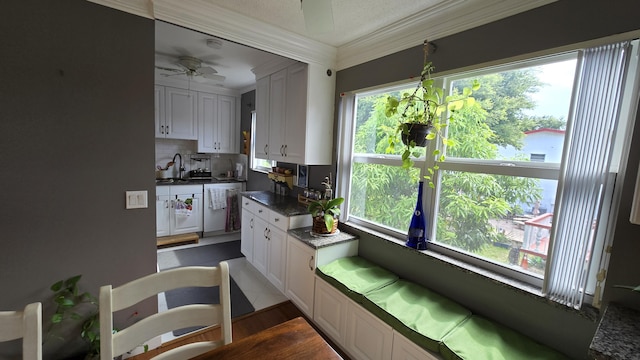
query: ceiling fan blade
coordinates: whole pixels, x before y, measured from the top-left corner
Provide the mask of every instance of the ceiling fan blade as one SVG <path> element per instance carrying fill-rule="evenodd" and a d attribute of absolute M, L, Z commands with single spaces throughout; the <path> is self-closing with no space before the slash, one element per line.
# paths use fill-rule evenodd
<path fill-rule="evenodd" d="M 301 0 L 302 10 L 304 17 L 307 31 L 312 34 L 319 34 L 333 31 L 334 27 L 333 17 L 332 13 L 331 0 Z"/>
<path fill-rule="evenodd" d="M 200 67 L 197 71 L 201 74 L 213 74 L 217 73 L 217 71 L 211 67 L 206 66 L 204 67 Z"/>
<path fill-rule="evenodd" d="M 176 72 L 184 72 L 184 70 L 173 68 L 164 67 L 160 66 L 156 66 L 155 65 L 156 69 L 167 71 Z"/>
<path fill-rule="evenodd" d="M 207 79 L 212 80 L 219 82 L 224 82 L 226 78 L 227 77 L 219 75 L 211 74 L 203 74 L 202 77 Z"/>

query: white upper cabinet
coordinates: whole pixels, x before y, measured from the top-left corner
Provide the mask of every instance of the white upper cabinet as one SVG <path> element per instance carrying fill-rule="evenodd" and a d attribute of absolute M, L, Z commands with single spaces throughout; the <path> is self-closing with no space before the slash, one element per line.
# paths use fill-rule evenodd
<path fill-rule="evenodd" d="M 254 137 L 255 156 L 264 159 L 269 159 L 269 147 L 270 109 L 270 75 L 256 80 L 256 127 Z"/>
<path fill-rule="evenodd" d="M 270 90 L 269 94 L 270 98 L 269 118 L 270 122 L 269 127 L 269 160 L 285 161 L 285 154 L 284 150 L 286 141 L 285 136 L 286 121 L 285 116 L 286 116 L 287 72 L 287 68 L 270 75 Z"/>
<path fill-rule="evenodd" d="M 203 153 L 238 153 L 238 140 L 236 134 L 236 98 L 232 96 L 221 95 L 198 92 L 198 152 Z"/>
<path fill-rule="evenodd" d="M 266 74 L 254 71 L 257 77 L 256 98 L 256 129 L 255 139 L 256 157 L 292 163 L 312 165 L 328 165 L 332 163 L 335 76 L 327 69 L 319 65 L 294 62 L 278 70 Z"/>
<path fill-rule="evenodd" d="M 160 123 L 160 137 L 175 139 L 197 140 L 197 127 L 196 116 L 197 110 L 196 105 L 197 97 L 196 92 L 172 87 L 165 87 L 164 91 L 165 105 L 164 124 Z"/>

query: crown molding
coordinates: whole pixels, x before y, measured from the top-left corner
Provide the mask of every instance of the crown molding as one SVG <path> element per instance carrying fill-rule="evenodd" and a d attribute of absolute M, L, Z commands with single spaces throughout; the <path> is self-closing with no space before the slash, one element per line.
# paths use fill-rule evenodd
<path fill-rule="evenodd" d="M 245 16 L 210 3 L 205 0 L 88 0 L 88 1 L 149 18 L 166 21 L 181 26 L 206 33 L 299 61 L 317 64 L 338 70 L 344 69 L 422 44 L 425 39 L 431 41 L 479 26 L 525 11 L 557 1 L 558 0 L 445 0 L 437 5 L 413 15 L 398 23 L 381 28 L 373 33 L 336 48 Z"/>
<path fill-rule="evenodd" d="M 153 8 L 151 0 L 87 0 L 87 1 L 109 7 L 129 13 L 147 18 L 154 19 Z"/>
<path fill-rule="evenodd" d="M 336 68 L 340 70 L 423 44 L 425 39 L 431 41 L 479 26 L 541 6 L 557 1 L 558 0 L 447 0 L 436 6 L 415 14 L 402 21 L 380 29 L 371 34 L 338 47 L 338 56 Z"/>
<path fill-rule="evenodd" d="M 155 18 L 216 36 L 303 62 L 321 64 L 334 68 L 337 54 L 336 48 L 259 21 L 215 5 L 203 0 L 153 0 L 153 6 Z"/>

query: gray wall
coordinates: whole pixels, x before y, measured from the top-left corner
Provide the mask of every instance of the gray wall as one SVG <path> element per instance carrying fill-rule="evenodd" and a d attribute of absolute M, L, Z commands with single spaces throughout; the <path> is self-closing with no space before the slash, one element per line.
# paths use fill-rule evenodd
<path fill-rule="evenodd" d="M 469 272 L 465 272 L 435 258 L 422 256 L 403 247 L 350 228 L 360 234 L 360 254 L 385 266 L 404 277 L 417 281 L 459 302 L 474 311 L 518 330 L 575 358 L 585 358 L 589 344 L 597 326 L 596 322 L 578 312 L 560 307 L 537 297 L 509 289 Z M 552 4 L 471 30 L 434 41 L 439 49 L 429 57 L 438 72 L 519 55 L 638 29 L 640 25 L 637 15 L 640 10 L 640 4 L 634 0 L 609 1 L 605 6 L 598 0 L 561 0 Z M 640 127 L 636 127 L 629 159 L 629 167 L 624 176 L 625 180 L 606 289 L 604 295 L 605 301 L 617 301 L 640 310 L 640 296 L 620 289 L 612 288 L 612 284 L 640 284 L 640 270 L 636 260 L 640 252 L 640 242 L 637 236 L 640 227 L 628 222 L 640 150 Z M 337 72 L 336 94 L 344 92 L 401 80 L 417 75 L 422 66 L 422 45 Z"/>
<path fill-rule="evenodd" d="M 44 301 L 46 317 L 51 316 L 50 285 L 58 280 L 78 274 L 83 275 L 80 286 L 96 295 L 100 286 L 106 284 L 118 285 L 156 270 L 155 221 L 153 65 L 154 61 L 154 21 L 81 0 L 54 1 L 23 0 L 4 3 L 0 25 L 0 150 L 2 161 L 0 180 L 2 190 L 0 257 L 0 309 L 18 309 L 30 302 Z M 150 203 L 147 209 L 125 210 L 125 190 L 148 190 Z M 53 342 L 46 343 L 46 358 L 60 359 L 76 351 L 75 345 Z M 152 301 L 130 312 L 139 311 L 140 317 L 156 310 Z M 7 343 L 0 347 L 0 358 L 6 359 L 17 344 Z"/>

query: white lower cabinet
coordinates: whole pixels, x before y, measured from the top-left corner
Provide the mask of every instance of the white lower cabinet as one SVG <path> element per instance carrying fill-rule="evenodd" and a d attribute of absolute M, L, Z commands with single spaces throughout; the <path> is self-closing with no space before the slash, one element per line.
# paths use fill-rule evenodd
<path fill-rule="evenodd" d="M 288 217 L 272 210 L 250 199 L 242 197 L 242 213 L 241 250 L 249 262 L 260 272 L 279 290 L 284 293 L 285 289 L 287 258 L 287 234 L 290 224 L 297 227 L 307 226 L 311 224 L 311 218 L 307 215 Z"/>
<path fill-rule="evenodd" d="M 157 186 L 156 189 L 156 237 L 169 236 L 170 234 L 170 225 L 171 221 L 170 218 L 171 202 L 169 188 L 168 186 Z"/>
<path fill-rule="evenodd" d="M 287 235 L 285 231 L 272 226 L 270 226 L 268 231 L 266 252 L 267 250 L 267 262 L 266 277 L 272 284 L 282 292 L 285 291 L 286 262 L 287 252 L 286 243 Z"/>
<path fill-rule="evenodd" d="M 203 189 L 202 185 L 177 185 L 173 186 L 156 186 L 156 232 L 158 237 L 172 235 L 203 231 L 203 207 L 202 205 Z M 188 202 L 192 203 L 187 206 Z"/>
<path fill-rule="evenodd" d="M 358 247 L 358 240 L 354 240 L 315 249 L 293 236 L 289 235 L 287 239 L 287 273 L 285 291 L 285 295 L 302 311 L 310 318 L 314 318 L 315 282 L 315 271 L 317 266 L 324 265 L 334 260 L 339 258 L 357 255 Z"/>
<path fill-rule="evenodd" d="M 436 355 L 435 355 L 420 347 L 407 338 L 401 334 L 394 330 L 393 333 L 393 349 L 391 359 L 394 360 L 439 360 L 442 358 Z"/>
<path fill-rule="evenodd" d="M 392 353 L 393 337 L 392 328 L 388 325 L 354 302 L 350 300 L 347 303 L 345 350 L 353 359 L 383 360 L 390 359 Z"/>
<path fill-rule="evenodd" d="M 399 360 L 438 360 L 442 358 L 423 349 L 393 329 L 374 315 L 321 278 L 316 276 L 315 287 L 315 299 L 313 320 L 321 330 L 354 360 L 386 359 Z"/>
<path fill-rule="evenodd" d="M 313 318 L 315 277 L 316 259 L 316 250 L 303 243 L 292 236 L 288 236 L 287 243 L 287 274 L 285 290 L 285 295 L 308 317 Z"/>
<path fill-rule="evenodd" d="M 334 287 L 329 284 L 322 279 L 316 278 L 315 285 L 315 291 L 314 312 L 313 319 L 316 324 L 322 329 L 323 333 L 330 337 L 340 347 L 345 348 L 346 319 L 348 298 Z"/>
<path fill-rule="evenodd" d="M 261 273 L 266 276 L 267 270 L 267 240 L 268 232 L 269 228 L 266 220 L 262 218 L 255 214 L 254 219 L 253 244 L 253 261 L 252 263 L 257 270 Z"/>

